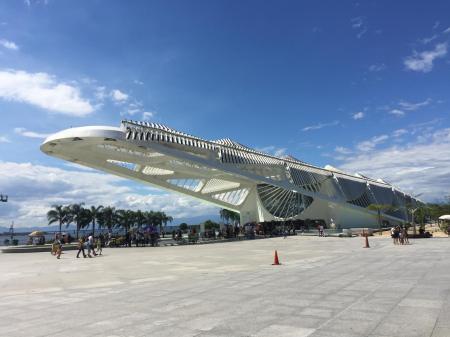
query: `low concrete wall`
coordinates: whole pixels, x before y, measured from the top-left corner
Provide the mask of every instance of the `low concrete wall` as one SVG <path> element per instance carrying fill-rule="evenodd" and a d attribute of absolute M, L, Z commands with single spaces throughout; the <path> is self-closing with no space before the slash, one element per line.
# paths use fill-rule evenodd
<path fill-rule="evenodd" d="M 44 252 L 51 252 L 52 245 L 50 244 L 47 244 L 43 245 L 29 245 L 13 246 L 9 246 L 5 248 L 1 249 L 2 253 L 23 253 Z M 74 250 L 78 249 L 76 243 L 74 244 L 64 244 L 63 247 L 63 251 L 66 250 Z"/>

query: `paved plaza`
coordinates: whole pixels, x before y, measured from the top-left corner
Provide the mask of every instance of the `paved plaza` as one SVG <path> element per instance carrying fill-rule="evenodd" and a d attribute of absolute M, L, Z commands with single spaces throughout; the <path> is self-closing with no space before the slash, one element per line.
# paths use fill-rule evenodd
<path fill-rule="evenodd" d="M 370 238 L 371 249 L 364 249 L 362 238 L 296 237 L 189 246 L 104 249 L 104 256 L 90 259 L 75 259 L 75 251 L 66 252 L 59 261 L 48 253 L 0 254 L 0 336 L 171 336 L 175 337 L 194 336 L 202 337 L 225 336 L 291 337 L 360 336 L 421 336 L 450 337 L 450 238 L 440 238 L 411 240 L 412 245 L 394 246 L 389 238 Z M 278 250 L 282 266 L 272 266 L 274 249 Z"/>

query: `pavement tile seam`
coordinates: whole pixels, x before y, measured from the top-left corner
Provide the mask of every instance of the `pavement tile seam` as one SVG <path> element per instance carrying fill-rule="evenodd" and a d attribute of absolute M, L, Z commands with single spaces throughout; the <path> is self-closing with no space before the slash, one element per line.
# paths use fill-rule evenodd
<path fill-rule="evenodd" d="M 437 264 L 437 260 L 433 260 L 434 262 L 432 266 L 429 266 L 428 264 L 428 268 L 424 270 L 420 276 L 417 280 L 415 284 L 417 285 L 418 284 L 420 280 L 425 278 L 430 268 L 431 269 Z M 382 320 L 368 333 L 370 334 L 374 332 L 383 324 L 383 320 Z M 412 288 L 408 289 L 410 290 L 400 299 L 402 300 L 406 299 L 407 295 L 412 291 Z M 389 316 L 391 313 L 396 307 L 394 307 L 386 313 L 385 317 L 389 317 Z M 435 326 L 437 319 L 434 325 Z M 400 300 L 399 304 L 401 302 Z"/>

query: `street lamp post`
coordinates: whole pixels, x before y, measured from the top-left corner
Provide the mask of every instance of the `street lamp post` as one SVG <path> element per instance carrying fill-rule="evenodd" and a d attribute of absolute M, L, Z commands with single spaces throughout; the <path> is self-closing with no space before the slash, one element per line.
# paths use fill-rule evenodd
<path fill-rule="evenodd" d="M 12 222 L 9 230 L 10 235 L 11 239 L 11 244 L 14 238 L 14 222 Z"/>
<path fill-rule="evenodd" d="M 419 209 L 417 208 L 413 208 L 415 209 L 410 209 L 411 215 L 411 223 L 413 227 L 413 229 L 414 237 L 415 237 L 417 233 L 416 231 L 416 227 L 414 219 L 414 213 Z"/>

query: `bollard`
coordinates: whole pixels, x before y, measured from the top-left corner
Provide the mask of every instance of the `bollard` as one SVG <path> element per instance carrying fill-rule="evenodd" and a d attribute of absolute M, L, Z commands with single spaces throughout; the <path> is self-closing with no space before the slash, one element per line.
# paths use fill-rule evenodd
<path fill-rule="evenodd" d="M 365 246 L 362 248 L 370 248 L 369 242 L 368 239 L 368 235 L 367 233 L 363 236 L 365 236 Z"/>

